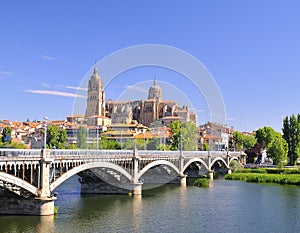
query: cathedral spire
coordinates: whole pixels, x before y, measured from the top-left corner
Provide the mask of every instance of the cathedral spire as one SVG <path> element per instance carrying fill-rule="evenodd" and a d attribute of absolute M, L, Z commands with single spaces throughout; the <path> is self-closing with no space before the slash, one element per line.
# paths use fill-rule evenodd
<path fill-rule="evenodd" d="M 98 71 L 96 65 L 94 67 L 94 74 L 98 74 Z"/>
<path fill-rule="evenodd" d="M 148 92 L 148 99 L 152 99 L 161 100 L 162 98 L 162 92 L 161 87 L 157 84 L 157 80 L 155 75 L 153 84 L 150 88 Z"/>

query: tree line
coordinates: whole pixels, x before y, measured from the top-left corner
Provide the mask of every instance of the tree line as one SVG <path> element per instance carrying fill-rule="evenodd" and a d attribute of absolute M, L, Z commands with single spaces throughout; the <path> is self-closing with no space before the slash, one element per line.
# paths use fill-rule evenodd
<path fill-rule="evenodd" d="M 98 149 L 117 149 L 131 150 L 135 148 L 142 150 L 144 149 L 149 150 L 180 150 L 178 149 L 187 150 L 198 150 L 198 130 L 196 124 L 191 122 L 187 122 L 173 121 L 169 126 L 171 130 L 171 138 L 166 138 L 163 142 L 161 138 L 139 139 L 133 139 L 121 141 L 112 140 L 108 140 L 107 137 L 101 137 L 97 144 L 96 140 L 92 143 L 87 144 L 87 132 L 86 127 L 80 126 L 77 134 L 77 143 L 76 147 L 82 149 L 96 149 L 98 144 Z"/>
<path fill-rule="evenodd" d="M 274 164 L 280 166 L 284 165 L 288 165 L 292 166 L 296 164 L 298 160 L 300 153 L 300 114 L 296 115 L 286 116 L 283 121 L 282 133 L 275 131 L 273 128 L 266 126 L 255 131 L 254 135 L 244 135 L 239 132 L 234 132 L 233 137 L 236 149 L 251 149 L 257 143 L 261 145 L 267 152 L 268 157 L 272 158 Z"/>
<path fill-rule="evenodd" d="M 198 150 L 198 129 L 195 123 L 175 121 L 168 126 L 171 130 L 170 137 L 166 139 L 164 143 L 160 138 L 142 139 L 133 139 L 122 142 L 114 140 L 108 140 L 107 137 L 101 137 L 97 144 L 96 140 L 92 143 L 87 143 L 87 129 L 81 125 L 77 133 L 77 144 L 67 144 L 67 134 L 65 129 L 60 129 L 54 125 L 49 125 L 47 129 L 47 141 L 46 139 L 47 148 L 66 149 L 96 149 L 98 145 L 98 149 L 130 149 L 167 150 Z M 235 150 L 244 150 L 253 148 L 256 143 L 259 143 L 267 152 L 268 157 L 273 159 L 274 164 L 279 165 L 295 165 L 297 162 L 300 155 L 300 114 L 296 115 L 286 116 L 283 121 L 282 133 L 276 132 L 273 128 L 266 126 L 255 131 L 254 135 L 246 135 L 237 131 L 233 133 L 233 139 Z M 2 131 L 2 135 L 0 135 L 0 147 L 26 148 L 25 144 L 11 143 L 11 137 L 12 129 L 9 127 L 5 127 Z"/>

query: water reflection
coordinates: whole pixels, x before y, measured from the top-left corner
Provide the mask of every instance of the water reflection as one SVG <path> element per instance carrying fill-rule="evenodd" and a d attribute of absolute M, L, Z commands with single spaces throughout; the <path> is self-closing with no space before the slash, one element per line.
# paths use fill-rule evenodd
<path fill-rule="evenodd" d="M 142 212 L 143 208 L 142 195 L 135 195 L 137 196 L 133 196 L 132 201 L 132 219 L 131 224 L 132 222 L 132 228 L 133 232 L 141 232 L 141 227 L 143 224 Z"/>
<path fill-rule="evenodd" d="M 201 188 L 188 186 L 184 187 L 177 185 L 168 185 L 149 190 L 143 190 L 143 196 L 113 195 L 83 196 L 75 190 L 68 194 L 69 186 L 63 186 L 56 204 L 59 208 L 58 214 L 55 218 L 51 216 L 36 217 L 28 216 L 0 216 L 0 232 L 10 233 L 21 232 L 39 233 L 48 232 L 78 233 L 107 232 L 192 232 L 229 232 L 233 233 L 248 232 L 290 232 L 288 233 L 299 232 L 300 226 L 300 188 L 296 186 L 265 185 L 241 182 L 220 180 L 214 180 L 210 188 Z"/>
<path fill-rule="evenodd" d="M 54 233 L 55 231 L 54 222 L 55 216 L 53 215 L 49 216 L 42 216 L 40 217 L 40 221 L 37 227 L 37 233 L 46 233 L 44 232 L 50 233 Z"/>

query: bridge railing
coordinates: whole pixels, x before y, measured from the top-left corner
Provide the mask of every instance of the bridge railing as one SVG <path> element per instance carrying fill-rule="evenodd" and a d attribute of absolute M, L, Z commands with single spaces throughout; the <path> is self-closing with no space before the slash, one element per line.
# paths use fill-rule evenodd
<path fill-rule="evenodd" d="M 7 157 L 16 156 L 37 157 L 41 157 L 41 150 L 39 149 L 15 149 L 5 148 L 1 148 L 0 151 L 0 157 L 3 156 L 9 156 Z"/>
<path fill-rule="evenodd" d="M 178 157 L 180 156 L 180 152 L 178 151 L 165 151 L 149 150 L 138 150 L 138 154 L 139 156 L 154 157 Z"/>
<path fill-rule="evenodd" d="M 81 157 L 102 157 L 106 158 L 121 157 L 133 157 L 133 150 L 74 150 L 56 149 L 54 150 L 50 150 L 50 156 L 59 157 L 72 157 L 76 156 Z M 37 158 L 42 156 L 42 150 L 38 149 L 20 149 L 0 148 L 0 159 L 4 157 L 16 157 L 14 156 L 23 157 L 35 157 Z M 165 151 L 143 150 L 138 150 L 137 154 L 141 156 L 152 157 L 180 157 L 180 151 Z M 224 151 L 182 151 L 182 155 L 185 157 L 206 157 L 209 155 L 213 157 L 217 156 L 226 157 L 228 152 Z M 244 152 L 240 151 L 230 152 L 228 153 L 230 157 L 236 156 L 237 157 L 239 156 Z"/>
<path fill-rule="evenodd" d="M 134 155 L 132 150 L 63 150 L 65 149 L 59 150 L 60 149 L 57 150 L 51 150 L 50 153 L 51 156 L 59 157 L 63 156 L 64 157 L 71 157 L 75 156 L 82 157 L 103 157 L 107 158 L 116 157 L 126 157 Z"/>

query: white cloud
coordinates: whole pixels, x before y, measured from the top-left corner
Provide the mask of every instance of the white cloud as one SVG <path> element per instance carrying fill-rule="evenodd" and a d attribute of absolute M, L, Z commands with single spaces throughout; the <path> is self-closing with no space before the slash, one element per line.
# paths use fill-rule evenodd
<path fill-rule="evenodd" d="M 54 60 L 54 57 L 43 55 L 40 57 L 45 60 L 51 61 Z"/>
<path fill-rule="evenodd" d="M 67 88 L 65 89 L 77 90 L 84 91 L 88 91 L 88 89 L 87 88 L 72 86 L 58 86 L 60 87 Z"/>
<path fill-rule="evenodd" d="M 66 97 L 79 98 L 86 98 L 85 96 L 72 93 L 66 92 L 57 91 L 47 90 L 24 90 L 24 92 L 32 93 L 34 94 L 51 95 Z"/>
<path fill-rule="evenodd" d="M 139 92 L 144 93 L 148 93 L 148 89 L 144 87 L 132 85 L 125 85 L 125 88 L 133 90 Z"/>
<path fill-rule="evenodd" d="M 207 110 L 202 109 L 198 109 L 191 107 L 189 109 L 190 111 L 199 112 L 204 112 Z"/>
<path fill-rule="evenodd" d="M 234 121 L 235 119 L 231 117 L 226 117 L 226 120 L 229 121 Z"/>
<path fill-rule="evenodd" d="M 0 71 L 0 77 L 3 76 L 7 76 L 14 75 L 14 73 L 13 72 L 5 71 Z"/>
<path fill-rule="evenodd" d="M 44 87 L 50 88 L 52 86 L 48 85 L 50 84 L 44 83 L 41 85 Z"/>

